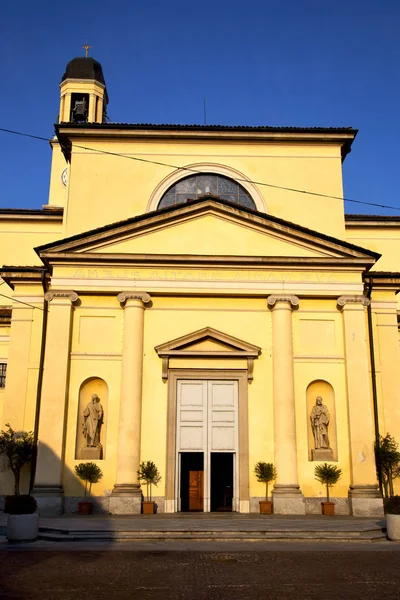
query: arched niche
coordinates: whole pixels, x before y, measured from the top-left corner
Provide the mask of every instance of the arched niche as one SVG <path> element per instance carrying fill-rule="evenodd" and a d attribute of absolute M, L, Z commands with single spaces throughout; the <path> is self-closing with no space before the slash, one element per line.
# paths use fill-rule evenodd
<path fill-rule="evenodd" d="M 328 409 L 330 418 L 328 428 L 329 443 L 332 450 L 332 459 L 326 458 L 321 460 L 325 461 L 323 462 L 331 460 L 338 461 L 337 438 L 336 419 L 335 396 L 334 389 L 327 381 L 321 380 L 315 380 L 308 385 L 306 393 L 306 411 L 308 439 L 308 444 L 309 460 L 313 461 L 312 451 L 315 447 L 314 436 L 311 421 L 311 416 L 312 410 L 316 403 L 316 399 L 319 395 L 322 397 L 322 402 Z"/>
<path fill-rule="evenodd" d="M 101 460 L 105 458 L 106 452 L 107 427 L 108 415 L 108 385 L 104 380 L 98 377 L 92 377 L 85 380 L 80 386 L 78 408 L 76 434 L 76 440 L 75 459 Z M 103 410 L 103 417 L 100 432 L 101 453 L 96 455 L 95 449 L 93 449 L 93 457 L 89 456 L 91 449 L 87 453 L 86 446 L 86 439 L 83 433 L 84 413 L 85 409 L 91 401 L 93 393 L 98 395 Z"/>

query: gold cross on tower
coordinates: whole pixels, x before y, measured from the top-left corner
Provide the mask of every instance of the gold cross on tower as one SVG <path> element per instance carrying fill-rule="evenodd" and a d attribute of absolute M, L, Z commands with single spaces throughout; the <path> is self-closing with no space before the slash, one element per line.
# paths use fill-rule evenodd
<path fill-rule="evenodd" d="M 89 49 L 93 48 L 91 47 L 93 46 L 89 46 L 87 42 L 86 43 L 83 47 L 84 51 L 85 49 L 85 53 L 86 57 L 88 57 Z"/>

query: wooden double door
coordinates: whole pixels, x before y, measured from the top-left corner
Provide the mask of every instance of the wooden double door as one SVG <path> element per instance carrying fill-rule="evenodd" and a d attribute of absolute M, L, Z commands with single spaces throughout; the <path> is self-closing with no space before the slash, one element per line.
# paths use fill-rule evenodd
<path fill-rule="evenodd" d="M 238 455 L 238 380 L 202 379 L 177 380 L 176 462 L 177 482 L 176 490 L 178 499 L 177 508 L 181 511 L 201 511 L 220 510 L 230 503 L 231 509 L 237 510 L 236 505 L 235 493 L 238 488 L 238 464 L 234 457 Z M 225 462 L 222 455 L 228 458 Z"/>
<path fill-rule="evenodd" d="M 204 470 L 190 470 L 189 473 L 189 504 L 188 511 L 203 511 L 204 505 Z"/>

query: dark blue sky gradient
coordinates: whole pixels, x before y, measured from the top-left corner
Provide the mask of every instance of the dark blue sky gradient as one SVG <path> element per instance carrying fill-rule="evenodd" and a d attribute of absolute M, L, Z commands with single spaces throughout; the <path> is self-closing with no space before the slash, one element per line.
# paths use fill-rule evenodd
<path fill-rule="evenodd" d="M 51 138 L 59 104 L 59 84 L 67 61 L 84 52 L 81 48 L 86 40 L 93 46 L 92 55 L 102 63 L 110 98 L 109 116 L 113 121 L 159 123 L 203 123 L 203 95 L 207 97 L 207 120 L 209 124 L 294 126 L 352 126 L 361 130 L 344 165 L 345 197 L 400 207 L 398 180 L 400 136 L 400 82 L 400 2 L 396 0 L 247 0 L 204 0 L 200 2 L 131 0 L 64 2 L 53 0 L 16 0 L 2 5 L 0 23 L 0 126 Z M 38 208 L 47 202 L 51 152 L 47 143 L 0 133 L 0 207 Z M 396 214 L 400 212 L 347 203 L 346 212 Z"/>

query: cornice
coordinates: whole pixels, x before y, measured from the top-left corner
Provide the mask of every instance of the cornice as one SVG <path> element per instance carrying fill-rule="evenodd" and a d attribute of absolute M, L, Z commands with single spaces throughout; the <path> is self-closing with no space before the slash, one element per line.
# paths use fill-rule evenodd
<path fill-rule="evenodd" d="M 293 270 L 315 270 L 315 266 L 321 269 L 338 270 L 364 271 L 375 263 L 374 259 L 351 257 L 295 257 L 267 256 L 197 255 L 145 254 L 78 253 L 70 252 L 54 253 L 44 251 L 40 255 L 45 265 L 74 265 L 96 267 L 112 266 L 151 267 L 169 267 L 173 268 L 184 267 L 200 268 L 209 267 L 222 269 L 237 268 L 252 269 L 271 268 Z"/>

